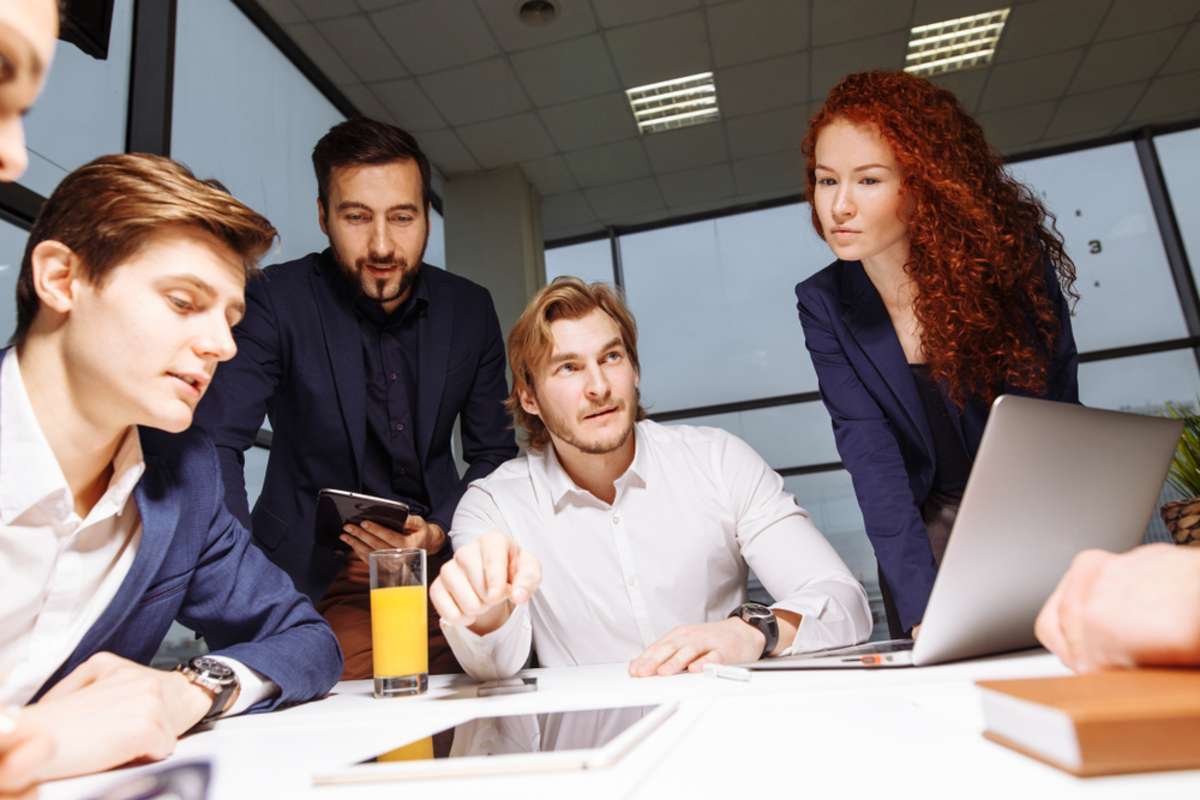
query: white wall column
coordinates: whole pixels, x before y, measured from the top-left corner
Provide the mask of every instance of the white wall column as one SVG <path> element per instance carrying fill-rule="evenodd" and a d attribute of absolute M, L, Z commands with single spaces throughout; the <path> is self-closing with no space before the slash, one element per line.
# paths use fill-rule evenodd
<path fill-rule="evenodd" d="M 468 278 L 488 288 L 493 297 L 505 338 L 533 293 L 544 283 L 544 254 L 539 197 L 518 166 L 446 179 L 443 192 L 445 227 L 446 266 L 449 271 Z"/>

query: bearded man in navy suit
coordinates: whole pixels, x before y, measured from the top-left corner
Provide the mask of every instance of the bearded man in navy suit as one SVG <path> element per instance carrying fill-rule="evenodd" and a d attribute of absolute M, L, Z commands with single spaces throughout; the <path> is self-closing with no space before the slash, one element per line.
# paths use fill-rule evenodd
<path fill-rule="evenodd" d="M 332 631 L 288 577 L 253 547 L 247 530 L 225 509 L 215 446 L 199 431 L 188 427 L 218 364 L 234 355 L 232 328 L 244 313 L 244 285 L 276 234 L 269 221 L 175 162 L 154 155 L 103 156 L 69 174 L 46 202 L 29 236 L 17 285 L 17 325 L 12 347 L 0 352 L 0 642 L 0 701 L 6 738 L 0 763 L 0 789 L 104 769 L 135 760 L 169 755 L 177 737 L 199 723 L 243 711 L 263 711 L 320 696 L 335 683 L 343 662 Z M 172 672 L 146 667 L 174 619 L 203 634 L 212 652 Z"/>
<path fill-rule="evenodd" d="M 247 286 L 247 314 L 235 331 L 239 354 L 220 370 L 196 417 L 218 445 L 230 510 L 251 528 L 256 543 L 311 597 L 332 626 L 345 654 L 344 680 L 372 677 L 367 557 L 372 550 L 391 547 L 424 548 L 430 555 L 429 582 L 450 554 L 446 533 L 465 487 L 518 453 L 504 401 L 508 393 L 503 339 L 491 296 L 485 288 L 423 261 L 430 223 L 430 164 L 414 138 L 399 128 L 369 119 L 353 119 L 331 128 L 315 146 L 312 158 L 318 184 L 317 216 L 330 248 L 265 269 L 263 278 Z M 332 529 L 316 513 L 320 489 L 333 488 L 404 501 L 412 510 L 402 531 L 369 522 Z M 244 452 L 253 445 L 265 416 L 274 432 L 263 488 L 251 514 L 245 488 Z M 460 672 L 430 609 L 430 673 Z M 456 421 L 460 427 L 465 474 L 460 475 L 450 446 Z"/>

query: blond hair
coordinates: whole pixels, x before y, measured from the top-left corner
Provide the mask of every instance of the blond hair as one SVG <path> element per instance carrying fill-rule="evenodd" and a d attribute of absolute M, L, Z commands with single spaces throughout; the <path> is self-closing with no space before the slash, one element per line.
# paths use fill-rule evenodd
<path fill-rule="evenodd" d="M 540 417 L 525 411 L 519 399 L 523 391 L 536 396 L 534 375 L 550 358 L 554 345 L 551 324 L 560 319 L 577 320 L 596 310 L 602 311 L 616 323 L 627 354 L 634 369 L 640 372 L 637 350 L 637 328 L 635 320 L 619 294 L 611 287 L 602 283 L 589 284 L 575 277 L 563 276 L 556 279 L 537 293 L 531 300 L 510 332 L 507 341 L 509 364 L 513 377 L 513 387 L 505 404 L 516 425 L 526 432 L 529 449 L 540 452 L 550 441 L 549 433 Z M 644 419 L 646 414 L 639 401 L 636 420 Z"/>

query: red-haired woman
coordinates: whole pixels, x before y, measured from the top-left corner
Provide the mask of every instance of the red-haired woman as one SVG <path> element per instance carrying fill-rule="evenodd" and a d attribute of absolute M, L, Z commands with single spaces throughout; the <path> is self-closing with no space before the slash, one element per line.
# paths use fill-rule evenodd
<path fill-rule="evenodd" d="M 1031 191 L 1010 177 L 978 126 L 949 91 L 907 73 L 874 71 L 847 76 L 832 91 L 812 121 L 803 145 L 813 223 L 838 260 L 796 287 L 799 315 L 843 462 L 850 473 L 878 563 L 881 587 L 892 637 L 916 634 L 993 399 L 1004 392 L 1078 403 L 1077 356 L 1065 294 L 1074 297 L 1075 270 L 1049 213 Z"/>

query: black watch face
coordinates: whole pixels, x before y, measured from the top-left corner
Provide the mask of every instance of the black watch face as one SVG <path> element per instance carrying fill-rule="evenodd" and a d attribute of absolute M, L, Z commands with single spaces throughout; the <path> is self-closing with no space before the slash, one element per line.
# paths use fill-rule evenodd
<path fill-rule="evenodd" d="M 755 603 L 748 603 L 743 606 L 743 616 L 747 619 L 765 619 L 773 617 L 773 613 L 768 606 Z"/>
<path fill-rule="evenodd" d="M 224 663 L 216 659 L 205 656 L 201 656 L 193 659 L 189 663 L 190 667 L 198 672 L 206 673 L 218 681 L 224 681 L 233 679 L 235 675 L 234 671 Z"/>

